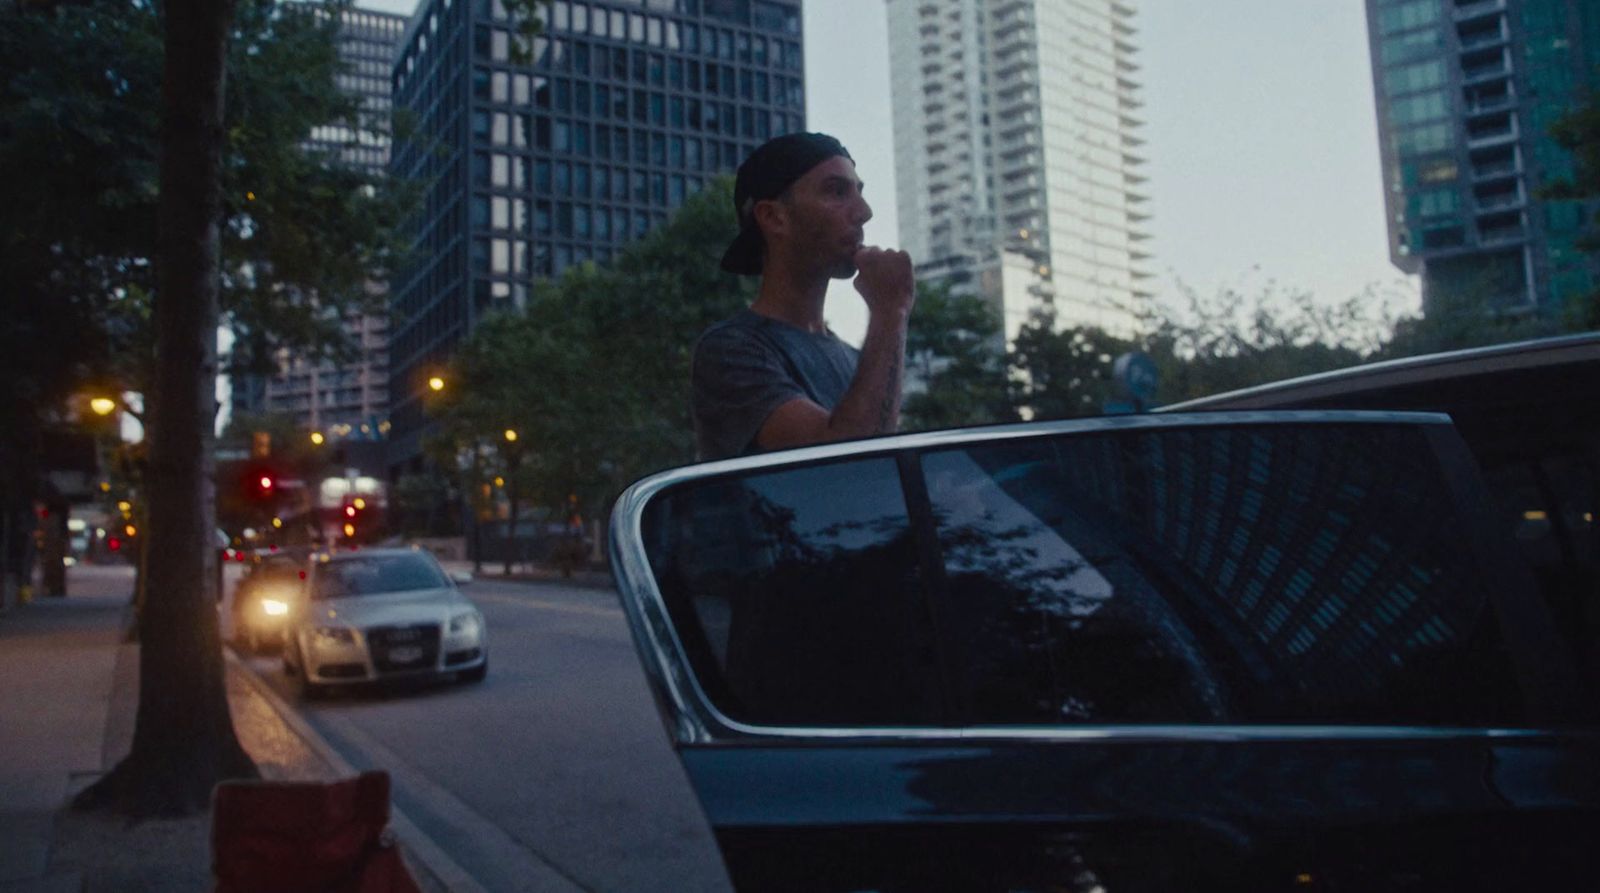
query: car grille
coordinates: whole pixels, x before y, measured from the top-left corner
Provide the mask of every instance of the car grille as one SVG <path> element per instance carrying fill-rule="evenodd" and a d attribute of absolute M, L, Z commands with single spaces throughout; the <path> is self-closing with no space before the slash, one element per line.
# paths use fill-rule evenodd
<path fill-rule="evenodd" d="M 434 668 L 437 664 L 440 646 L 440 627 L 436 625 L 421 624 L 406 626 L 377 627 L 367 631 L 367 639 L 375 669 L 380 673 L 395 673 Z"/>

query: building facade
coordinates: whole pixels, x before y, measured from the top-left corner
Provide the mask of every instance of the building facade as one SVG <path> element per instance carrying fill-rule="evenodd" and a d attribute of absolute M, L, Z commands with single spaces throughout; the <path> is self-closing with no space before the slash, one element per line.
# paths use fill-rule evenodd
<path fill-rule="evenodd" d="M 323 433 L 331 441 L 380 442 L 388 429 L 388 315 L 352 314 L 342 320 L 345 334 L 355 358 L 345 364 L 286 351 L 277 358 L 279 373 L 269 377 L 238 377 L 233 383 L 232 406 L 236 412 L 267 412 L 292 416 L 300 427 Z M 406 30 L 406 17 L 354 8 L 342 10 L 338 36 L 339 53 L 346 69 L 336 77 L 339 88 L 361 99 L 357 120 L 315 127 L 306 141 L 307 150 L 331 156 L 340 163 L 382 174 L 387 173 L 391 138 L 391 74 L 395 53 Z M 377 282 L 367 284 L 374 301 L 383 301 L 387 287 Z"/>
<path fill-rule="evenodd" d="M 1002 315 L 1008 340 L 1035 307 L 1052 305 L 1059 324 L 1091 324 L 1122 331 L 1132 327 L 1134 314 L 1150 296 L 1143 166 L 1132 0 L 887 0 L 900 241 L 918 263 L 920 276 L 946 281 L 985 298 Z"/>
<path fill-rule="evenodd" d="M 1600 88 L 1600 7 L 1589 0 L 1367 0 L 1367 16 L 1382 155 L 1392 260 L 1401 270 L 1421 276 L 1425 312 L 1486 304 L 1503 311 L 1560 314 L 1570 299 L 1593 291 L 1597 282 L 1594 264 L 1576 245 L 1595 209 L 1580 202 L 1543 199 L 1546 186 L 1572 176 L 1572 157 L 1549 136 L 1551 123 L 1573 108 L 1585 92 Z"/>
<path fill-rule="evenodd" d="M 750 151 L 773 135 L 805 129 L 800 0 L 616 0 L 548 3 L 541 34 L 524 42 L 499 0 L 426 0 L 412 19 L 394 73 L 395 99 L 418 123 L 415 138 L 398 147 L 391 169 L 395 175 L 426 184 L 424 207 L 410 228 L 415 262 L 393 283 L 392 474 L 419 460 L 425 383 L 486 313 L 522 306 L 533 283 L 585 262 L 605 263 L 625 243 L 646 233 L 713 176 L 733 170 Z"/>

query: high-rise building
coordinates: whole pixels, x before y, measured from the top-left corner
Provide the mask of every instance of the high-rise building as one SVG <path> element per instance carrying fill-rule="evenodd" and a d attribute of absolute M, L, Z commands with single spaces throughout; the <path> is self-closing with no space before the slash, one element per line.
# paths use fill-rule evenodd
<path fill-rule="evenodd" d="M 414 262 L 393 283 L 391 471 L 419 458 L 425 382 L 486 312 L 523 305 L 533 282 L 587 261 L 606 262 L 620 246 L 659 224 L 708 178 L 731 169 L 771 135 L 805 129 L 800 0 L 615 0 L 538 4 L 544 16 L 542 33 L 523 44 L 499 0 L 425 0 L 412 19 L 394 73 L 396 105 L 409 110 L 417 123 L 416 137 L 396 147 L 393 173 L 427 185 L 424 208 L 411 223 Z"/>
<path fill-rule="evenodd" d="M 1008 340 L 1041 302 L 1052 303 L 1060 324 L 1094 324 L 1122 331 L 1132 326 L 1132 315 L 1149 296 L 1146 197 L 1140 192 L 1142 162 L 1133 0 L 887 0 L 900 241 L 918 264 L 919 277 L 948 281 L 991 302 L 1003 316 Z"/>
<path fill-rule="evenodd" d="M 1600 8 L 1590 0 L 1367 0 L 1367 16 L 1382 154 L 1391 258 L 1400 269 L 1421 276 L 1425 312 L 1433 312 L 1448 304 L 1489 305 L 1516 312 L 1559 313 L 1569 299 L 1593 290 L 1597 281 L 1595 265 L 1575 244 L 1593 214 L 1580 202 L 1543 199 L 1543 187 L 1572 175 L 1572 159 L 1548 134 L 1551 123 L 1574 107 L 1584 92 L 1600 89 Z"/>
<path fill-rule="evenodd" d="M 388 316 L 351 313 L 342 322 L 346 334 L 356 358 L 344 364 L 285 351 L 277 357 L 278 373 L 272 376 L 236 378 L 233 384 L 233 411 L 264 412 L 291 415 L 302 428 L 323 432 L 327 438 L 372 442 L 381 440 L 388 427 Z M 406 29 L 406 17 L 352 7 L 341 12 L 337 45 L 345 68 L 336 78 L 339 88 L 361 99 L 356 120 L 331 123 L 314 128 L 306 141 L 307 150 L 330 155 L 340 163 L 386 174 L 389 160 L 391 109 L 391 74 L 395 52 Z M 374 300 L 381 301 L 386 286 L 376 282 L 367 284 Z"/>

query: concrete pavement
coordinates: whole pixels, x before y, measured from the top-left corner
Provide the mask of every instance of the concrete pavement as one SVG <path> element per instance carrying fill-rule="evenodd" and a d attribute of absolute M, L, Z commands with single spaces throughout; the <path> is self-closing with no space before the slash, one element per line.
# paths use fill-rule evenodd
<path fill-rule="evenodd" d="M 86 567 L 69 570 L 69 597 L 38 599 L 0 614 L 0 893 L 64 893 L 68 891 L 203 891 L 210 888 L 209 814 L 177 820 L 149 821 L 130 826 L 115 817 L 73 812 L 64 807 L 71 797 L 112 767 L 130 748 L 138 696 L 138 645 L 122 642 L 133 579 L 131 567 Z M 350 769 L 237 660 L 227 661 L 227 684 L 236 732 L 266 779 L 325 780 L 346 776 Z M 396 814 L 394 825 L 415 877 L 425 890 L 471 889 L 464 875 L 450 876 L 454 864 Z"/>

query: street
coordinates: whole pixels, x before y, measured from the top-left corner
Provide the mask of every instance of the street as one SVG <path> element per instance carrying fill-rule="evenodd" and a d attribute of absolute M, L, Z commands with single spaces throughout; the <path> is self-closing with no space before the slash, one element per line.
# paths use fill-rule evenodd
<path fill-rule="evenodd" d="M 275 653 L 246 659 L 353 767 L 387 769 L 394 779 L 394 803 L 487 890 L 536 890 L 530 878 L 555 872 L 580 889 L 598 891 L 719 890 L 729 887 L 712 837 L 650 700 L 624 619 L 612 592 L 578 587 L 479 580 L 462 589 L 487 616 L 491 665 L 486 681 L 471 685 L 449 683 L 392 690 L 335 692 L 329 699 L 310 703 L 299 700 Z"/>

